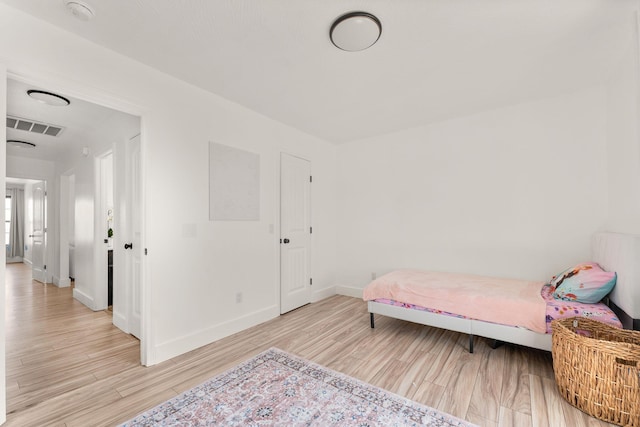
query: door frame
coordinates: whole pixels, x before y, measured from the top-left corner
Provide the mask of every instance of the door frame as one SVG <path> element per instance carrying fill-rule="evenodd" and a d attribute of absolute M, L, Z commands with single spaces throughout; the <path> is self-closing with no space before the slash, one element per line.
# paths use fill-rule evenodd
<path fill-rule="evenodd" d="M 8 176 L 5 170 L 5 176 L 1 179 L 5 180 L 5 188 L 6 186 L 6 180 L 7 176 L 18 179 L 22 179 L 32 181 L 41 181 L 45 183 L 45 188 L 50 188 L 53 177 L 47 174 L 37 173 L 12 172 Z M 56 220 L 55 210 L 57 209 L 56 193 L 52 197 L 50 194 L 47 198 L 54 199 L 54 204 L 49 199 L 45 206 L 45 214 L 47 221 Z M 46 246 L 44 255 L 46 260 L 55 260 L 55 246 L 49 241 Z M 56 276 L 50 275 L 47 271 L 47 284 L 52 283 L 58 285 Z M 25 192 L 25 200 L 28 196 Z"/>
<path fill-rule="evenodd" d="M 106 215 L 107 207 L 107 193 L 109 174 L 107 170 L 107 163 L 110 156 L 111 158 L 111 178 L 113 182 L 113 159 L 114 154 L 113 149 L 109 149 L 95 156 L 94 162 L 95 182 L 95 190 L 94 231 L 94 270 L 93 274 L 96 285 L 94 299 L 96 306 L 101 309 L 106 309 L 108 306 L 108 289 L 107 282 L 108 269 L 107 258 L 108 250 L 107 243 L 103 241 L 107 235 Z M 113 183 L 112 184 L 112 194 L 113 192 Z"/>
<path fill-rule="evenodd" d="M 92 86 L 84 86 L 76 80 L 65 79 L 61 76 L 52 76 L 44 71 L 31 74 L 33 70 L 22 70 L 26 73 L 15 72 L 7 69 L 5 73 L 0 73 L 0 77 L 4 74 L 5 79 L 11 79 L 26 83 L 48 88 L 53 91 L 67 94 L 72 97 L 80 99 L 139 117 L 141 138 L 140 143 L 141 157 L 140 172 L 142 179 L 140 191 L 142 203 L 141 211 L 142 231 L 141 242 L 146 246 L 146 172 L 146 164 L 145 157 L 147 142 L 145 125 L 147 120 L 148 109 L 140 105 L 136 105 L 122 98 L 115 96 L 111 93 Z M 147 271 L 148 265 L 146 257 L 142 257 L 141 285 L 142 337 L 140 341 L 140 356 L 141 364 L 147 365 L 150 360 L 154 360 L 152 350 L 154 346 L 151 321 L 150 298 L 151 290 L 147 283 L 148 272 Z M 5 147 L 5 159 L 6 157 L 6 145 Z M 3 336 L 4 329 L 0 333 Z M 50 178 L 43 178 L 45 181 Z"/>
<path fill-rule="evenodd" d="M 69 243 L 71 239 L 69 225 L 71 216 L 70 207 L 71 200 L 70 187 L 71 178 L 74 174 L 70 171 L 60 174 L 59 201 L 59 243 L 58 247 L 59 255 L 59 267 L 58 287 L 68 287 L 71 285 L 70 274 Z"/>

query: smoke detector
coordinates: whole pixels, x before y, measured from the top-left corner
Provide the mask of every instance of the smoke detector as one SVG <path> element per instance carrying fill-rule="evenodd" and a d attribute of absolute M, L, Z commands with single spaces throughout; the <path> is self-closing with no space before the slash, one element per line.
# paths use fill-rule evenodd
<path fill-rule="evenodd" d="M 75 17 L 80 20 L 84 21 L 88 21 L 95 16 L 95 11 L 90 5 L 83 1 L 77 0 L 64 0 L 65 5 L 68 11 Z"/>

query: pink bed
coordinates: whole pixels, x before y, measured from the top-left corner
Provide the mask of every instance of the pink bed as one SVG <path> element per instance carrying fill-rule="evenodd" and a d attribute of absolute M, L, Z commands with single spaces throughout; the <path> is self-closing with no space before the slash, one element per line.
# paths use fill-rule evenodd
<path fill-rule="evenodd" d="M 372 328 L 374 313 L 382 314 L 467 333 L 471 336 L 470 351 L 472 350 L 474 332 L 479 335 L 498 339 L 503 336 L 508 337 L 515 333 L 517 337 L 511 341 L 544 349 L 550 349 L 550 336 L 539 337 L 551 333 L 550 323 L 554 319 L 577 316 L 590 317 L 617 327 L 623 326 L 611 309 L 603 303 L 589 304 L 554 299 L 553 288 L 543 282 L 537 282 L 414 270 L 398 270 L 380 277 L 369 284 L 363 292 L 363 298 L 368 301 Z M 402 309 L 423 313 L 430 317 L 428 321 L 414 320 L 423 318 L 416 314 L 405 314 Z M 520 341 L 519 335 L 526 336 Z"/>

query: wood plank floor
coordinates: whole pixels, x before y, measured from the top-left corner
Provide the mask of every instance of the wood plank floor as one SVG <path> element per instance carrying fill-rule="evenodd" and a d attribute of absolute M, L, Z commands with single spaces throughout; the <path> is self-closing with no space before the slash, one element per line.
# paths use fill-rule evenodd
<path fill-rule="evenodd" d="M 152 367 L 139 366 L 139 341 L 112 326 L 110 313 L 91 311 L 72 298 L 70 288 L 61 289 L 31 281 L 30 269 L 21 264 L 7 265 L 6 341 L 8 426 L 112 426 L 124 421 L 273 346 L 483 426 L 609 426 L 568 405 L 556 391 L 550 353 L 511 345 L 492 350 L 484 339 L 476 339 L 476 353 L 469 354 L 465 335 L 377 316 L 375 330 L 370 329 L 365 303 L 358 299 L 338 295 L 306 306 L 275 319 Z"/>

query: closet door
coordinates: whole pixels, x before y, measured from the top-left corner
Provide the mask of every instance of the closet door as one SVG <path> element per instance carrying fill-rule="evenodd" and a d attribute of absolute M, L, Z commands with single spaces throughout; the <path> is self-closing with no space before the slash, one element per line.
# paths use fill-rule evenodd
<path fill-rule="evenodd" d="M 310 211 L 311 163 L 307 160 L 287 154 L 281 153 L 281 205 L 280 209 L 281 221 L 280 255 L 281 263 L 280 279 L 281 289 L 281 313 L 285 313 L 311 302 L 310 252 L 311 240 Z"/>

